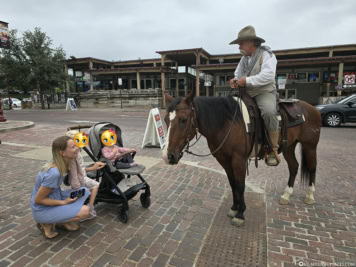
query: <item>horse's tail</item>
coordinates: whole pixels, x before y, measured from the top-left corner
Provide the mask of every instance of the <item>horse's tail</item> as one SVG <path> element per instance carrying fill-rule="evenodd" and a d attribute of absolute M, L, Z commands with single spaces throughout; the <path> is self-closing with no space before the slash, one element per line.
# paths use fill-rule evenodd
<path fill-rule="evenodd" d="M 305 152 L 302 145 L 300 146 L 301 148 L 301 183 L 303 187 L 308 186 L 310 181 L 310 172 L 307 166 L 307 161 L 306 157 Z"/>

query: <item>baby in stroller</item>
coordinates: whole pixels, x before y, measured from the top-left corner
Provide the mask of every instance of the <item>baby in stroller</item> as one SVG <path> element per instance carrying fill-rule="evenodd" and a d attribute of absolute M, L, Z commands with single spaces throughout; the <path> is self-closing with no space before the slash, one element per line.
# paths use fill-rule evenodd
<path fill-rule="evenodd" d="M 114 144 L 112 145 L 103 147 L 101 153 L 102 151 L 102 156 L 107 159 L 110 160 L 117 169 L 125 169 L 136 166 L 137 165 L 133 160 L 131 153 L 135 153 L 137 151 L 134 149 L 120 147 Z"/>

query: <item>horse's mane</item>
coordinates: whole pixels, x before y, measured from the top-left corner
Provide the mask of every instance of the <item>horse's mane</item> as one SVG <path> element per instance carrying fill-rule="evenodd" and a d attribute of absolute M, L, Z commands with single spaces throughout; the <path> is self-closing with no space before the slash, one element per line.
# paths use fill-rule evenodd
<path fill-rule="evenodd" d="M 197 117 L 202 131 L 207 131 L 211 129 L 222 129 L 224 126 L 227 120 L 232 120 L 235 112 L 237 103 L 231 96 L 225 97 L 208 97 L 203 96 L 199 97 L 194 97 L 193 102 L 196 111 Z M 183 98 L 181 97 L 176 97 L 168 106 L 166 111 L 171 112 L 179 105 Z M 235 121 L 241 120 L 242 118 L 241 112 L 239 106 L 237 111 Z"/>
<path fill-rule="evenodd" d="M 210 129 L 222 129 L 228 120 L 232 120 L 235 113 L 236 107 L 238 104 L 231 96 L 225 97 L 195 97 L 193 101 L 194 106 L 196 110 L 197 118 L 201 130 L 206 131 Z M 237 107 L 237 111 L 235 121 L 242 120 L 242 115 L 239 107 Z"/>

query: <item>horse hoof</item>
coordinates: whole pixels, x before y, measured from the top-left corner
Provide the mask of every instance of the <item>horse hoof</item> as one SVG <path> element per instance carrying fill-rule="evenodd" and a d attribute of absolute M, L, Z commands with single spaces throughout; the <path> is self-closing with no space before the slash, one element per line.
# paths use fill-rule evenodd
<path fill-rule="evenodd" d="M 228 217 L 234 218 L 238 212 L 239 211 L 235 211 L 233 210 L 231 208 L 227 214 Z"/>
<path fill-rule="evenodd" d="M 288 205 L 289 204 L 289 200 L 282 198 L 280 198 L 279 203 L 279 204 L 284 205 Z"/>
<path fill-rule="evenodd" d="M 314 199 L 310 198 L 305 198 L 304 203 L 309 205 L 313 205 L 315 201 Z"/>
<path fill-rule="evenodd" d="M 231 224 L 238 227 L 242 226 L 244 224 L 244 220 L 236 218 L 234 218 L 231 220 Z"/>

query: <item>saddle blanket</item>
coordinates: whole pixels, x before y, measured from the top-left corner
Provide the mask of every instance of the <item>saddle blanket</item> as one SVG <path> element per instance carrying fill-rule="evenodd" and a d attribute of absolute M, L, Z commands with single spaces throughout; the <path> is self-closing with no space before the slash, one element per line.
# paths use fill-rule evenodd
<path fill-rule="evenodd" d="M 253 128 L 251 124 L 250 118 L 246 104 L 243 101 L 243 100 L 238 97 L 235 97 L 234 95 L 233 99 L 237 102 L 239 103 L 241 112 L 243 117 L 244 123 L 245 121 L 246 131 L 247 133 L 251 133 Z M 280 115 L 278 113 L 277 117 L 279 122 L 279 125 L 281 125 L 281 121 L 282 119 Z"/>

